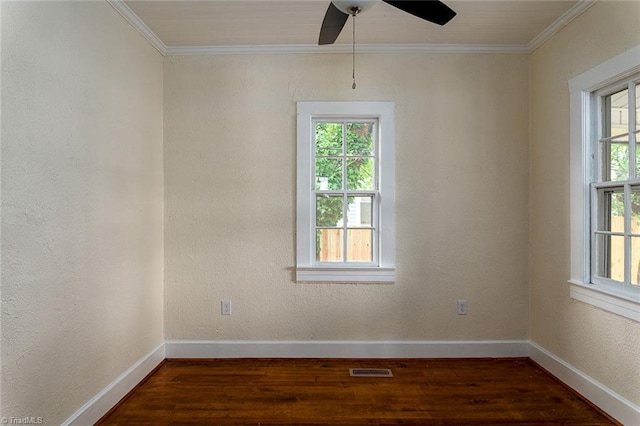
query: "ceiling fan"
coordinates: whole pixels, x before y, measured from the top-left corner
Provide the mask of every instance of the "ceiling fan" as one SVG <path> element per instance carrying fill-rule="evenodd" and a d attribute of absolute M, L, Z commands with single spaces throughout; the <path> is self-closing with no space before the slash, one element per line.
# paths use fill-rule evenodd
<path fill-rule="evenodd" d="M 376 0 L 333 0 L 329 5 L 321 27 L 318 44 L 321 45 L 333 44 L 342 30 L 349 16 L 355 16 L 372 6 Z M 406 12 L 425 20 L 435 23 L 439 25 L 443 25 L 450 21 L 456 14 L 455 12 L 439 0 L 413 1 L 405 1 L 381 0 L 405 12 Z"/>

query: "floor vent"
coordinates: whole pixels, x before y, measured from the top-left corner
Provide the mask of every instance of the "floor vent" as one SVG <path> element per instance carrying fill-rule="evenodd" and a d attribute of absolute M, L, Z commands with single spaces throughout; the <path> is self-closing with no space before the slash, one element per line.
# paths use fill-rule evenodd
<path fill-rule="evenodd" d="M 390 369 L 361 368 L 353 368 L 349 369 L 351 377 L 393 377 L 393 374 Z"/>

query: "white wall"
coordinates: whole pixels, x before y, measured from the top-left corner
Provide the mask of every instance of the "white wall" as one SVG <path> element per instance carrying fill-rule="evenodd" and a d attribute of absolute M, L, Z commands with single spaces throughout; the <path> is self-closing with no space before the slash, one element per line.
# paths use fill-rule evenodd
<path fill-rule="evenodd" d="M 2 267 L 2 417 L 43 416 L 46 424 L 60 424 L 103 388 L 163 341 L 162 126 L 162 57 L 105 2 L 2 2 Z"/>
<path fill-rule="evenodd" d="M 531 55 L 531 129 L 531 252 L 532 274 L 531 305 L 531 336 L 533 341 L 636 404 L 640 404 L 640 324 L 571 299 L 567 281 L 570 275 L 569 240 L 569 79 L 619 54 L 640 43 L 640 1 L 627 2 L 599 2 L 591 8 Z"/>
<path fill-rule="evenodd" d="M 528 57 L 524 55 L 464 54 L 364 54 L 358 56 L 358 90 L 351 90 L 351 56 L 338 54 L 294 55 L 235 55 L 166 57 L 164 70 L 165 154 L 165 335 L 168 340 L 366 340 L 370 341 L 527 339 L 528 316 Z M 296 100 L 391 100 L 396 104 L 397 234 L 397 282 L 393 285 L 297 284 L 293 282 L 295 259 L 295 147 Z M 457 298 L 469 299 L 469 316 L 456 316 L 455 307 Z M 233 316 L 220 317 L 220 299 L 232 299 Z"/>

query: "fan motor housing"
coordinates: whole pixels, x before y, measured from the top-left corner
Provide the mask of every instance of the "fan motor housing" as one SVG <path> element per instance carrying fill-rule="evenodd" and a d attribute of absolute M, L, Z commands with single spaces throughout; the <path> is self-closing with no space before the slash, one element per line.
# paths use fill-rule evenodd
<path fill-rule="evenodd" d="M 368 9 L 375 4 L 377 0 L 336 0 L 332 2 L 340 11 L 350 15 L 355 15 L 364 11 Z"/>

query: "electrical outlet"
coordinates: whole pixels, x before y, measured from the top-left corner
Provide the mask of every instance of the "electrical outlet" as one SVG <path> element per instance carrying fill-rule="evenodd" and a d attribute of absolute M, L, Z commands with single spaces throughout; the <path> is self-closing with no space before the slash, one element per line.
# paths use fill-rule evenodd
<path fill-rule="evenodd" d="M 457 314 L 460 315 L 467 315 L 467 300 L 458 300 L 457 303 Z"/>
<path fill-rule="evenodd" d="M 229 300 L 222 300 L 221 303 L 221 315 L 231 315 L 231 301 Z"/>

